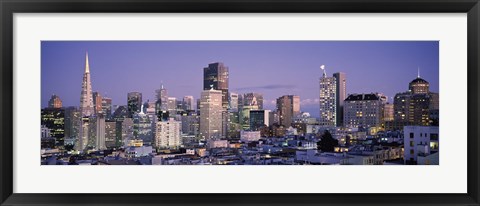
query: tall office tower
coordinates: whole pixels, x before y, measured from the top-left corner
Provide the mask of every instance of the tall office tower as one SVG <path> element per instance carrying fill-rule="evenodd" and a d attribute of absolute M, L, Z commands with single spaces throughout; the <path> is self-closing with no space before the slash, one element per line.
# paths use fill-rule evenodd
<path fill-rule="evenodd" d="M 133 140 L 134 138 L 134 123 L 132 118 L 125 118 L 121 123 L 121 139 L 122 145 L 127 145 L 125 144 L 129 141 L 127 140 Z"/>
<path fill-rule="evenodd" d="M 153 141 L 153 137 L 152 122 L 149 116 L 142 111 L 139 113 L 137 113 L 133 115 L 134 129 L 134 138 L 143 140 L 143 143 L 147 145 L 151 145 Z"/>
<path fill-rule="evenodd" d="M 213 88 L 215 90 L 220 90 L 222 93 L 222 106 L 226 111 L 228 108 L 228 102 L 229 96 L 228 98 L 229 78 L 229 69 L 224 64 L 220 62 L 215 62 L 217 63 L 212 63 L 208 65 L 209 66 L 204 68 L 204 80 L 203 89 L 205 90 L 209 90 Z"/>
<path fill-rule="evenodd" d="M 254 131 L 258 131 L 262 128 L 264 127 L 268 127 L 269 123 L 269 116 L 270 110 L 251 110 L 250 113 L 250 130 Z"/>
<path fill-rule="evenodd" d="M 211 89 L 209 90 L 205 90 L 201 92 L 200 105 L 200 138 L 206 140 L 214 138 L 222 138 L 223 120 L 223 114 L 222 116 L 224 110 L 222 104 L 222 91 L 218 90 Z"/>
<path fill-rule="evenodd" d="M 429 91 L 429 82 L 417 76 L 417 78 L 413 80 L 409 83 L 409 90 L 405 92 L 401 93 L 397 93 L 394 98 L 394 121 L 396 126 L 392 129 L 402 129 L 404 126 L 409 125 L 428 126 L 431 122 L 430 117 L 430 113 L 434 112 L 438 110 L 438 106 L 439 97 L 438 93 L 434 93 Z"/>
<path fill-rule="evenodd" d="M 45 108 L 41 110 L 41 125 L 45 125 L 50 131 L 50 136 L 54 138 L 55 138 L 55 148 L 63 148 L 64 146 L 64 142 L 65 132 L 64 134 L 65 126 L 65 110 L 62 108 Z"/>
<path fill-rule="evenodd" d="M 184 112 L 185 111 L 184 107 L 185 108 L 183 103 L 183 99 L 181 100 L 176 100 L 176 114 L 180 114 Z"/>
<path fill-rule="evenodd" d="M 171 118 L 167 121 L 161 121 L 156 123 L 155 132 L 155 147 L 160 148 L 177 148 L 182 145 L 181 144 L 181 122 L 177 121 L 176 121 L 172 118 Z"/>
<path fill-rule="evenodd" d="M 167 108 L 167 110 L 172 118 L 174 116 L 176 115 L 177 107 L 177 101 L 175 97 L 168 97 Z"/>
<path fill-rule="evenodd" d="M 256 105 L 249 105 L 247 106 L 242 106 L 239 113 L 239 120 L 241 128 L 241 129 L 246 130 L 250 130 L 250 115 L 252 110 L 258 110 L 258 106 Z"/>
<path fill-rule="evenodd" d="M 337 96 L 341 96 L 337 94 L 337 79 L 334 77 L 327 77 L 324 65 L 321 66 L 323 74 L 319 81 L 320 88 L 319 93 L 319 100 L 320 108 L 319 110 L 320 114 L 319 119 L 319 124 L 325 126 L 333 126 L 331 127 L 337 126 L 337 117 L 338 119 L 337 113 L 338 109 L 337 108 Z M 337 75 L 340 76 L 342 75 Z"/>
<path fill-rule="evenodd" d="M 243 96 L 243 105 L 246 106 L 258 106 L 258 109 L 263 109 L 263 94 L 259 93 L 245 93 Z"/>
<path fill-rule="evenodd" d="M 160 89 L 156 90 L 156 102 L 160 103 L 157 105 L 161 107 L 157 108 L 155 108 L 159 111 L 167 111 L 168 109 L 167 103 L 168 101 L 168 93 L 162 82 Z"/>
<path fill-rule="evenodd" d="M 79 133 L 76 144 L 75 145 L 76 150 L 80 151 L 84 151 L 87 148 L 90 136 L 89 137 L 90 133 L 89 131 L 91 122 L 90 121 L 90 116 L 82 116 L 80 122 L 80 127 Z"/>
<path fill-rule="evenodd" d="M 61 108 L 62 106 L 62 102 L 58 95 L 53 94 L 50 99 L 48 104 L 49 106 L 47 107 L 52 108 Z"/>
<path fill-rule="evenodd" d="M 101 113 L 103 112 L 102 107 L 102 96 L 97 92 L 93 92 L 94 111 L 96 113 Z"/>
<path fill-rule="evenodd" d="M 283 96 L 278 98 L 277 101 L 277 112 L 279 116 L 279 124 L 284 126 L 285 127 L 290 127 L 293 121 L 293 118 L 299 114 L 300 114 L 300 97 L 296 95 L 285 95 Z"/>
<path fill-rule="evenodd" d="M 117 143 L 116 126 L 116 121 L 112 120 L 109 120 L 105 121 L 105 146 L 108 148 L 115 148 L 117 147 Z"/>
<path fill-rule="evenodd" d="M 196 107 L 196 111 L 199 112 L 200 110 L 200 98 L 196 100 L 196 104 L 197 102 Z"/>
<path fill-rule="evenodd" d="M 184 96 L 183 99 L 183 110 L 186 111 L 190 110 L 194 110 L 195 107 L 194 106 L 195 101 L 193 96 Z"/>
<path fill-rule="evenodd" d="M 102 111 L 105 115 L 105 118 L 108 120 L 112 119 L 112 99 L 107 97 L 103 97 L 102 100 L 102 104 L 101 102 L 102 107 Z"/>
<path fill-rule="evenodd" d="M 82 87 L 80 102 L 80 107 L 81 113 L 83 117 L 88 116 L 90 116 L 94 114 L 94 107 L 92 90 L 89 65 L 88 54 L 89 53 L 86 54 L 85 71 L 83 76 Z"/>
<path fill-rule="evenodd" d="M 238 108 L 240 113 L 241 108 L 244 104 L 243 97 L 245 95 L 241 94 L 238 94 Z"/>
<path fill-rule="evenodd" d="M 370 94 L 352 94 L 348 96 L 345 100 L 344 115 L 344 123 L 346 127 L 351 127 L 356 128 L 361 127 L 365 128 L 376 127 L 381 127 L 384 121 L 384 106 L 386 102 L 386 98 L 384 95 L 376 93 L 372 93 Z"/>
<path fill-rule="evenodd" d="M 229 111 L 233 111 L 238 112 L 239 106 L 238 108 L 239 95 L 236 93 L 234 93 L 230 92 L 229 95 Z"/>
<path fill-rule="evenodd" d="M 65 108 L 65 129 L 64 131 L 65 135 L 65 139 L 69 139 L 73 141 L 73 142 L 78 138 L 81 122 L 81 114 L 79 110 L 75 107 L 72 106 L 70 107 Z"/>
<path fill-rule="evenodd" d="M 386 104 L 385 102 L 384 109 L 384 121 L 393 121 L 394 119 L 394 105 L 387 102 Z"/>
<path fill-rule="evenodd" d="M 139 92 L 129 92 L 127 96 L 128 108 L 127 106 L 128 112 L 128 117 L 131 118 L 132 118 L 134 113 L 139 113 L 141 108 L 142 102 L 142 94 Z"/>
<path fill-rule="evenodd" d="M 238 138 L 240 133 L 241 127 L 239 120 L 239 112 L 230 110 L 227 115 L 228 115 L 227 124 L 227 137 L 230 138 Z"/>
<path fill-rule="evenodd" d="M 105 150 L 106 148 L 106 140 L 105 135 L 106 133 L 105 128 L 106 130 L 105 120 L 105 115 L 100 113 L 96 115 L 96 125 L 95 130 L 96 134 L 95 149 L 98 150 Z"/>
<path fill-rule="evenodd" d="M 346 74 L 342 72 L 337 72 L 339 73 L 334 73 L 333 76 L 335 78 L 336 86 L 336 103 L 335 101 L 336 109 L 336 126 L 342 126 L 343 124 L 344 101 L 347 97 L 346 92 Z"/>
<path fill-rule="evenodd" d="M 199 128 L 200 116 L 198 116 L 196 112 L 188 112 L 181 116 L 181 120 L 182 132 L 184 134 L 193 135 L 197 136 L 199 133 Z"/>

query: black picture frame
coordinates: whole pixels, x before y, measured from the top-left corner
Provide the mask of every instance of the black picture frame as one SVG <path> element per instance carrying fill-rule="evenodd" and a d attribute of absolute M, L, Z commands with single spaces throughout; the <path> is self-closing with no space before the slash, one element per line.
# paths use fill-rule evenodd
<path fill-rule="evenodd" d="M 0 129 L 0 205 L 7 205 L 190 205 L 328 205 L 385 205 L 479 205 L 479 132 L 480 126 L 478 120 L 479 112 L 478 108 L 479 90 L 479 52 L 480 42 L 479 29 L 480 9 L 479 0 L 325 0 L 251 0 L 247 1 L 233 0 L 89 0 L 82 1 L 76 0 L 0 0 L 1 18 L 1 45 L 0 55 L 1 69 L 0 112 L 1 116 Z M 18 13 L 115 13 L 118 12 L 135 13 L 139 12 L 194 13 L 220 12 L 255 13 L 259 12 L 274 13 L 304 13 L 329 12 L 362 13 L 366 12 L 379 13 L 415 13 L 419 12 L 432 13 L 467 13 L 468 23 L 468 161 L 468 188 L 466 194 L 364 194 L 360 193 L 352 194 L 270 194 L 267 189 L 265 194 L 104 194 L 25 194 L 13 193 L 13 179 L 14 175 L 13 166 L 13 110 L 14 106 L 13 97 L 13 14 Z"/>

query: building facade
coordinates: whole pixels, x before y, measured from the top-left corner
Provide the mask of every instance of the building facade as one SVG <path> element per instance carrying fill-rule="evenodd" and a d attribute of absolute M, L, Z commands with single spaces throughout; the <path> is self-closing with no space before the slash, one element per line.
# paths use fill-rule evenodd
<path fill-rule="evenodd" d="M 285 95 L 283 96 L 278 98 L 276 104 L 277 108 L 277 112 L 279 116 L 279 124 L 284 126 L 287 127 L 291 126 L 294 117 L 300 114 L 300 97 L 296 95 Z"/>
<path fill-rule="evenodd" d="M 222 63 L 220 62 L 215 62 L 217 63 L 212 63 L 208 65 L 209 66 L 204 68 L 204 78 L 203 90 L 211 90 L 209 89 L 220 90 L 222 93 L 222 106 L 224 110 L 228 110 L 228 102 L 229 98 L 228 94 L 229 84 L 229 68 Z"/>
<path fill-rule="evenodd" d="M 401 93 L 397 93 L 394 98 L 394 120 L 397 124 L 401 126 L 406 125 L 412 125 L 427 126 L 431 124 L 430 114 L 434 111 L 439 110 L 439 97 L 438 93 L 434 93 L 429 91 L 429 83 L 423 79 L 418 76 L 416 79 L 412 80 L 409 84 L 409 90 Z M 395 129 L 402 129 L 401 127 Z"/>
<path fill-rule="evenodd" d="M 222 100 L 223 95 L 222 91 L 218 90 L 210 89 L 211 90 L 206 90 L 201 93 L 200 104 L 200 138 L 206 140 L 213 138 L 222 138 L 223 131 L 223 114 L 224 108 L 222 104 L 223 98 Z"/>
<path fill-rule="evenodd" d="M 158 148 L 176 148 L 180 146 L 181 144 L 181 122 L 177 121 L 176 121 L 172 118 L 171 118 L 167 121 L 160 121 L 156 123 L 155 134 L 155 146 Z"/>
<path fill-rule="evenodd" d="M 141 109 L 142 101 L 142 93 L 138 92 L 129 92 L 127 95 L 127 105 L 128 117 L 131 118 L 132 118 L 135 113 L 139 113 Z"/>
<path fill-rule="evenodd" d="M 384 95 L 376 93 L 369 94 L 352 94 L 348 96 L 345 100 L 344 105 L 344 123 L 345 127 L 356 128 L 361 127 L 366 128 L 377 127 L 381 127 L 384 121 L 384 106 L 386 102 L 386 98 Z"/>
<path fill-rule="evenodd" d="M 47 107 L 52 108 L 61 108 L 62 106 L 62 102 L 60 98 L 58 97 L 60 96 L 58 96 L 54 94 L 55 95 L 52 95 L 49 101 L 48 105 L 50 105 Z"/>
<path fill-rule="evenodd" d="M 405 164 L 429 164 L 438 165 L 439 163 L 438 157 L 439 147 L 439 126 L 404 126 L 404 158 Z"/>
<path fill-rule="evenodd" d="M 81 96 L 80 101 L 80 112 L 81 110 L 82 117 L 94 115 L 94 109 L 93 96 L 91 83 L 90 72 L 88 56 L 88 52 L 86 55 L 85 69 L 83 77 L 82 86 Z"/>

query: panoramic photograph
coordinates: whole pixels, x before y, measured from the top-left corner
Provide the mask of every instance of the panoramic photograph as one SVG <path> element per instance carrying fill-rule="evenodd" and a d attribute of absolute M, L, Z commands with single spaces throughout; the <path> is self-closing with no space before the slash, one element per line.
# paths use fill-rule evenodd
<path fill-rule="evenodd" d="M 41 41 L 41 120 L 40 155 L 41 165 L 313 165 L 423 165 L 439 165 L 439 41 Z"/>

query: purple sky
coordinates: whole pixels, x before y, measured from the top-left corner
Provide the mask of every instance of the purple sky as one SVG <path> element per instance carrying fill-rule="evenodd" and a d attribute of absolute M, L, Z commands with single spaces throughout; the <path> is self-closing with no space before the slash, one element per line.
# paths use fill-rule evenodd
<path fill-rule="evenodd" d="M 128 92 L 138 91 L 143 93 L 143 100 L 154 100 L 154 92 L 163 82 L 170 96 L 181 98 L 186 95 L 192 95 L 198 99 L 203 86 L 203 68 L 213 62 L 222 62 L 229 67 L 230 77 L 229 90 L 237 93 L 256 92 L 263 93 L 266 100 L 264 104 L 267 109 L 274 109 L 273 100 L 285 94 L 300 95 L 302 111 L 310 112 L 312 116 L 318 117 L 318 82 L 321 75 L 320 65 L 325 65 L 328 77 L 337 72 L 345 72 L 347 80 L 347 93 L 364 93 L 379 92 L 391 97 L 408 89 L 408 83 L 417 76 L 417 68 L 420 68 L 420 76 L 430 82 L 430 90 L 438 93 L 439 83 L 439 41 L 43 41 L 41 45 L 41 95 L 42 107 L 46 107 L 52 94 L 57 94 L 62 100 L 64 106 L 79 106 L 82 78 L 85 65 L 85 52 L 88 50 L 93 91 L 97 91 L 113 99 L 113 105 L 126 105 Z"/>

